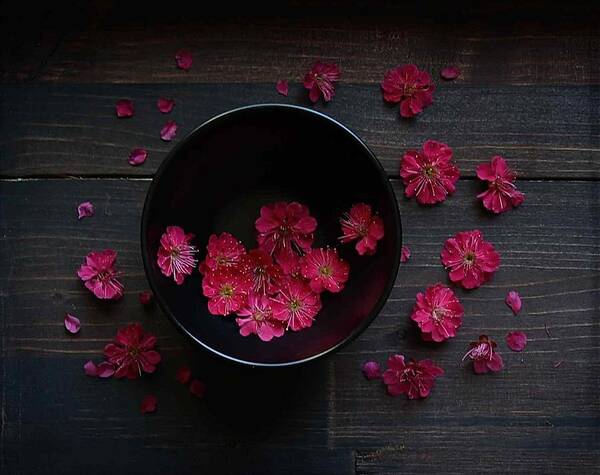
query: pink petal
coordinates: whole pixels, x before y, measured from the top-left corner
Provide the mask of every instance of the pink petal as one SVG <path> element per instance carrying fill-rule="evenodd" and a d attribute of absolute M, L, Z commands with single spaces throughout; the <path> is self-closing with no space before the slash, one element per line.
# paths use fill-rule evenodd
<path fill-rule="evenodd" d="M 142 164 L 146 161 L 148 154 L 146 150 L 142 148 L 136 148 L 131 151 L 129 155 L 128 163 L 133 166 L 141 165 Z"/>
<path fill-rule="evenodd" d="M 97 365 L 97 376 L 101 378 L 110 378 L 115 372 L 114 366 L 110 363 L 106 361 L 105 361 Z"/>
<path fill-rule="evenodd" d="M 363 364 L 362 369 L 363 374 L 367 380 L 377 379 L 381 379 L 381 368 L 379 363 L 372 361 L 368 361 Z"/>
<path fill-rule="evenodd" d="M 177 67 L 186 71 L 190 69 L 193 63 L 193 59 L 190 51 L 185 49 L 181 49 L 176 52 L 175 56 L 176 64 L 177 62 Z"/>
<path fill-rule="evenodd" d="M 512 351 L 519 352 L 525 348 L 527 344 L 527 335 L 523 332 L 518 331 L 516 332 L 509 332 L 506 336 L 506 341 L 507 345 Z"/>
<path fill-rule="evenodd" d="M 85 217 L 90 217 L 94 215 L 95 213 L 94 205 L 90 202 L 83 202 L 78 205 L 78 219 L 81 219 Z"/>
<path fill-rule="evenodd" d="M 134 113 L 133 101 L 126 99 L 122 99 L 117 102 L 115 108 L 117 117 L 121 118 L 125 118 L 132 117 Z"/>
<path fill-rule="evenodd" d="M 443 79 L 449 80 L 453 80 L 459 77 L 461 73 L 460 69 L 456 66 L 452 65 L 446 67 L 441 70 L 440 75 Z"/>
<path fill-rule="evenodd" d="M 203 398 L 206 392 L 206 385 L 200 381 L 196 379 L 195 379 L 191 381 L 190 386 L 189 388 L 191 393 L 200 398 Z"/>
<path fill-rule="evenodd" d="M 278 80 L 276 84 L 276 89 L 279 94 L 283 96 L 288 96 L 289 88 L 288 81 L 286 80 Z"/>
<path fill-rule="evenodd" d="M 71 333 L 74 334 L 78 333 L 80 329 L 80 320 L 76 317 L 72 315 L 67 313 L 66 315 L 65 313 L 64 324 L 65 328 Z"/>
<path fill-rule="evenodd" d="M 509 291 L 506 297 L 505 302 L 513 312 L 516 316 L 519 313 L 522 307 L 522 304 L 520 296 L 517 291 Z"/>
<path fill-rule="evenodd" d="M 157 106 L 160 112 L 164 114 L 169 113 L 172 111 L 175 105 L 175 101 L 174 100 L 161 97 L 162 98 L 159 98 L 157 102 Z"/>
<path fill-rule="evenodd" d="M 139 302 L 143 305 L 147 305 L 151 303 L 153 299 L 153 296 L 152 292 L 148 291 L 143 291 L 138 294 Z"/>
<path fill-rule="evenodd" d="M 83 367 L 86 375 L 94 377 L 98 376 L 98 369 L 95 363 L 91 361 L 89 361 L 85 363 Z"/>
<path fill-rule="evenodd" d="M 177 125 L 175 121 L 168 121 L 168 123 L 167 121 L 161 130 L 160 135 L 160 136 L 163 141 L 171 141 L 175 136 L 177 132 Z"/>
<path fill-rule="evenodd" d="M 191 370 L 189 367 L 185 366 L 180 368 L 179 368 L 176 373 L 176 379 L 179 383 L 183 384 L 187 384 L 190 380 L 191 376 Z"/>
<path fill-rule="evenodd" d="M 410 259 L 411 255 L 411 250 L 406 246 L 402 246 L 401 251 L 401 255 L 400 260 L 402 263 L 406 262 Z"/>
<path fill-rule="evenodd" d="M 158 403 L 156 396 L 152 395 L 146 395 L 142 401 L 140 408 L 140 412 L 143 414 L 148 413 L 152 413 L 156 411 L 157 405 L 157 401 Z"/>

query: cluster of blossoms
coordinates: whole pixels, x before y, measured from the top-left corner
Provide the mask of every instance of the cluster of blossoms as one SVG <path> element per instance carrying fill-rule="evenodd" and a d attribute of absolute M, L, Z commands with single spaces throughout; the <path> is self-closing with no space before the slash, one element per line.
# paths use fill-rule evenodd
<path fill-rule="evenodd" d="M 258 248 L 247 250 L 243 243 L 228 232 L 209 236 L 204 260 L 197 266 L 202 276 L 202 293 L 208 300 L 208 309 L 211 314 L 222 316 L 235 315 L 241 336 L 255 334 L 263 341 L 270 341 L 288 331 L 299 331 L 311 326 L 322 307 L 321 296 L 323 292 L 337 293 L 342 291 L 349 277 L 349 264 L 339 256 L 337 249 L 328 247 L 313 248 L 314 234 L 317 228 L 317 220 L 311 215 L 307 206 L 297 202 L 277 202 L 263 206 L 254 224 Z M 169 226 L 161 238 L 157 256 L 157 264 L 165 276 L 170 277 L 178 284 L 182 284 L 186 276 L 191 275 L 197 264 L 196 249 L 190 242 L 194 237 L 178 226 Z M 339 240 L 343 243 L 356 242 L 355 248 L 359 255 L 371 255 L 375 253 L 378 241 L 384 237 L 383 222 L 366 203 L 357 203 L 340 218 L 341 234 Z"/>

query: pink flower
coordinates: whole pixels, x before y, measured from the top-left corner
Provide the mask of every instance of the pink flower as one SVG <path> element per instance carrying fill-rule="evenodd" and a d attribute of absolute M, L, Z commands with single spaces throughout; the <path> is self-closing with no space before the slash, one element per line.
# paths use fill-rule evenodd
<path fill-rule="evenodd" d="M 160 97 L 157 102 L 157 106 L 160 112 L 164 114 L 170 113 L 173 109 L 175 105 L 175 101 L 171 99 Z"/>
<path fill-rule="evenodd" d="M 388 368 L 383 375 L 383 380 L 387 387 L 388 393 L 393 396 L 397 396 L 400 394 L 406 394 L 409 399 L 426 398 L 430 393 L 435 383 L 435 378 L 445 374 L 442 368 L 435 366 L 431 360 L 420 360 L 422 361 L 411 360 L 407 363 L 402 355 L 397 354 L 389 357 L 387 364 Z"/>
<path fill-rule="evenodd" d="M 440 76 L 444 79 L 449 80 L 453 80 L 459 77 L 461 73 L 460 69 L 456 66 L 452 65 L 443 68 L 440 73 Z"/>
<path fill-rule="evenodd" d="M 506 336 L 506 341 L 507 345 L 512 351 L 519 352 L 525 348 L 527 344 L 527 335 L 523 332 L 517 331 L 515 332 L 509 332 Z"/>
<path fill-rule="evenodd" d="M 146 150 L 142 148 L 136 148 L 131 151 L 129 155 L 128 163 L 133 166 L 141 165 L 142 164 L 146 161 L 148 154 Z"/>
<path fill-rule="evenodd" d="M 410 259 L 411 255 L 411 251 L 409 247 L 407 246 L 402 246 L 401 249 L 401 254 L 400 261 L 403 263 L 407 262 Z"/>
<path fill-rule="evenodd" d="M 117 117 L 121 118 L 125 118 L 132 117 L 134 113 L 134 107 L 132 101 L 127 99 L 122 99 L 117 102 L 115 108 Z"/>
<path fill-rule="evenodd" d="M 381 240 L 384 236 L 384 227 L 382 219 L 378 216 L 373 214 L 371 207 L 367 204 L 363 203 L 357 203 L 352 206 L 349 212 L 344 214 L 340 221 L 343 235 L 339 238 L 342 243 L 347 243 L 358 239 L 355 248 L 359 255 L 373 255 L 377 247 L 377 241 Z"/>
<path fill-rule="evenodd" d="M 149 305 L 153 300 L 153 296 L 152 292 L 148 291 L 143 291 L 138 294 L 138 296 L 139 302 L 143 305 Z"/>
<path fill-rule="evenodd" d="M 301 258 L 300 264 L 302 276 L 309 280 L 310 287 L 313 292 L 320 293 L 326 290 L 335 293 L 340 292 L 343 288 L 349 276 L 349 265 L 338 256 L 337 250 L 328 248 L 311 249 L 306 255 Z"/>
<path fill-rule="evenodd" d="M 117 279 L 117 273 L 115 269 L 115 265 L 117 257 L 117 252 L 113 250 L 108 249 L 100 252 L 91 252 L 86 256 L 85 261 L 78 271 L 78 275 L 88 289 L 99 299 L 120 299 L 123 295 L 123 286 Z"/>
<path fill-rule="evenodd" d="M 317 221 L 309 213 L 308 207 L 296 202 L 279 202 L 261 207 L 260 216 L 255 222 L 255 226 L 258 233 L 257 240 L 259 244 L 259 248 L 274 256 L 277 261 L 281 259 L 288 259 L 291 253 L 301 254 L 308 251 L 314 240 L 314 232 L 317 226 Z"/>
<path fill-rule="evenodd" d="M 321 308 L 321 303 L 319 294 L 313 292 L 307 284 L 302 282 L 290 279 L 285 284 L 272 302 L 273 315 L 275 319 L 285 322 L 287 329 L 298 331 L 311 326 L 315 317 Z"/>
<path fill-rule="evenodd" d="M 191 52 L 185 49 L 181 49 L 176 52 L 175 57 L 176 63 L 178 68 L 186 71 L 190 69 L 193 63 L 193 60 Z"/>
<path fill-rule="evenodd" d="M 191 381 L 189 388 L 191 393 L 194 395 L 199 398 L 203 398 L 205 396 L 206 390 L 206 385 L 202 382 L 196 379 L 195 379 Z"/>
<path fill-rule="evenodd" d="M 176 136 L 177 130 L 177 125 L 175 121 L 167 121 L 163 127 L 162 128 L 160 134 L 161 139 L 164 141 L 170 141 Z"/>
<path fill-rule="evenodd" d="M 518 206 L 523 203 L 525 196 L 522 192 L 518 191 L 514 183 L 516 179 L 516 173 L 509 167 L 504 159 L 500 156 L 494 156 L 489 164 L 485 163 L 477 166 L 477 174 L 478 178 L 489 183 L 487 190 L 476 196 L 481 199 L 485 208 L 498 214 Z"/>
<path fill-rule="evenodd" d="M 484 240 L 482 235 L 479 230 L 460 232 L 447 240 L 441 253 L 441 259 L 443 264 L 449 271 L 449 276 L 451 281 L 460 283 L 465 289 L 472 289 L 480 286 L 489 280 L 495 271 L 499 268 L 500 262 L 500 256 L 495 250 L 492 244 Z"/>
<path fill-rule="evenodd" d="M 156 396 L 152 395 L 146 395 L 142 401 L 140 408 L 140 412 L 143 414 L 148 413 L 152 413 L 156 411 L 158 401 Z"/>
<path fill-rule="evenodd" d="M 428 139 L 423 145 L 422 151 L 410 150 L 405 153 L 401 162 L 400 171 L 405 187 L 405 195 L 409 198 L 415 196 L 418 203 L 423 204 L 432 204 L 444 201 L 448 195 L 453 193 L 460 174 L 459 169 L 452 163 L 452 149 L 446 144 Z"/>
<path fill-rule="evenodd" d="M 142 375 L 143 372 L 148 373 L 154 373 L 156 366 L 161 360 L 161 355 L 153 349 L 157 340 L 155 336 L 144 332 L 142 326 L 138 323 L 134 323 L 123 328 L 118 331 L 114 343 L 107 344 L 104 349 L 104 353 L 109 363 L 115 366 L 115 378 L 127 377 L 129 379 L 134 379 Z"/>
<path fill-rule="evenodd" d="M 157 253 L 157 263 L 163 274 L 168 277 L 172 276 L 175 282 L 179 285 L 183 283 L 186 276 L 191 274 L 197 263 L 195 256 L 196 252 L 196 248 L 188 243 L 194 238 L 194 234 L 186 234 L 182 228 L 177 226 L 168 226 L 165 232 L 161 237 L 160 242 L 160 246 Z"/>
<path fill-rule="evenodd" d="M 288 254 L 283 254 L 278 261 L 278 264 L 283 272 L 284 276 L 283 277 L 301 281 L 305 281 L 301 274 L 301 257 L 293 252 Z"/>
<path fill-rule="evenodd" d="M 456 331 L 462 324 L 462 318 L 464 314 L 463 307 L 454 293 L 451 289 L 440 283 L 427 287 L 425 293 L 417 293 L 416 300 L 411 319 L 417 323 L 422 333 L 427 335 L 426 341 L 430 339 L 436 342 L 441 342 L 449 338 L 456 336 Z"/>
<path fill-rule="evenodd" d="M 520 296 L 516 291 L 509 291 L 505 299 L 506 304 L 513 312 L 516 316 L 519 313 L 522 307 L 522 304 Z"/>
<path fill-rule="evenodd" d="M 381 368 L 379 362 L 368 361 L 363 364 L 362 369 L 363 374 L 367 380 L 380 379 L 381 377 Z"/>
<path fill-rule="evenodd" d="M 412 117 L 422 112 L 427 107 L 433 103 L 433 94 L 435 87 L 428 72 L 420 71 L 414 64 L 407 64 L 388 71 L 385 76 L 381 84 L 384 100 L 391 103 L 400 103 L 400 115 L 403 117 Z"/>
<path fill-rule="evenodd" d="M 289 88 L 288 81 L 286 80 L 278 80 L 276 84 L 276 89 L 279 94 L 283 96 L 288 96 Z"/>
<path fill-rule="evenodd" d="M 284 333 L 285 329 L 281 321 L 274 319 L 271 303 L 271 299 L 267 295 L 250 292 L 248 295 L 246 304 L 237 312 L 238 317 L 236 321 L 240 328 L 240 333 L 243 337 L 252 334 L 256 334 L 263 341 L 269 342 L 274 337 L 281 337 Z"/>
<path fill-rule="evenodd" d="M 235 268 L 230 269 L 224 268 L 205 275 L 202 281 L 203 295 L 209 298 L 208 307 L 211 314 L 225 316 L 237 311 L 246 303 L 247 294 L 252 285 L 252 281 L 248 273 L 242 272 Z"/>
<path fill-rule="evenodd" d="M 494 350 L 497 346 L 496 342 L 490 339 L 485 335 L 481 335 L 478 341 L 470 343 L 470 350 L 463 356 L 463 362 L 466 358 L 470 358 L 473 362 L 473 369 L 476 374 L 481 374 L 489 372 L 487 371 L 498 372 L 503 368 L 503 361 L 500 355 Z"/>
<path fill-rule="evenodd" d="M 182 367 L 181 367 L 177 370 L 175 379 L 180 383 L 182 384 L 186 384 L 190 381 L 191 377 L 191 370 L 188 366 L 184 366 Z"/>
<path fill-rule="evenodd" d="M 88 361 L 83 365 L 84 371 L 87 376 L 96 377 L 98 376 L 98 370 L 97 366 L 94 362 L 90 361 Z"/>
<path fill-rule="evenodd" d="M 104 379 L 112 377 L 115 373 L 115 369 L 112 363 L 108 362 L 109 361 L 104 361 L 97 365 L 97 376 Z"/>
<path fill-rule="evenodd" d="M 64 325 L 67 331 L 71 332 L 69 333 L 75 334 L 79 332 L 80 330 L 80 320 L 76 317 L 70 314 L 66 313 L 64 319 Z"/>
<path fill-rule="evenodd" d="M 240 266 L 249 272 L 253 282 L 252 290 L 259 294 L 272 294 L 278 291 L 277 285 L 281 278 L 282 274 L 282 270 L 278 265 L 274 263 L 272 257 L 265 252 L 259 249 L 255 249 L 250 251 L 242 257 Z"/>
<path fill-rule="evenodd" d="M 237 239 L 227 232 L 223 232 L 219 236 L 212 234 L 209 238 L 207 246 L 207 255 L 204 262 L 206 267 L 210 270 L 215 271 L 220 268 L 227 267 L 232 267 L 237 265 L 241 262 L 242 258 L 246 252 L 244 245 Z"/>
<path fill-rule="evenodd" d="M 303 83 L 305 89 L 309 90 L 309 99 L 314 103 L 316 103 L 322 95 L 325 102 L 329 102 L 335 94 L 335 88 L 334 83 L 338 81 L 341 75 L 339 67 L 335 64 L 325 64 L 318 61 L 312 66 L 310 71 L 306 73 Z"/>
<path fill-rule="evenodd" d="M 81 219 L 85 217 L 90 217 L 94 215 L 95 213 L 94 205 L 90 202 L 83 202 L 78 205 L 78 219 Z"/>

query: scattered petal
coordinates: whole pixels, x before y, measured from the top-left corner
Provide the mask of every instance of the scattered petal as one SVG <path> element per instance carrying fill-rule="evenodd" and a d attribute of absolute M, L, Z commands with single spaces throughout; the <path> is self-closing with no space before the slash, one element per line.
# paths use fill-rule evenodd
<path fill-rule="evenodd" d="M 160 135 L 160 136 L 163 141 L 170 141 L 176 136 L 177 130 L 177 125 L 175 121 L 168 121 L 168 123 L 167 121 L 161 130 Z"/>
<path fill-rule="evenodd" d="M 346 213 L 339 219 L 342 231 L 342 236 L 338 239 L 344 244 L 357 240 L 355 248 L 359 255 L 372 255 L 376 252 L 377 246 L 377 242 L 384 238 L 384 225 L 382 220 L 377 214 L 373 213 L 371 206 L 364 203 L 357 203 L 352 206 L 349 212 Z"/>
<path fill-rule="evenodd" d="M 186 71 L 190 69 L 193 63 L 192 55 L 190 51 L 185 49 L 181 49 L 176 52 L 175 56 L 177 67 Z"/>
<path fill-rule="evenodd" d="M 132 117 L 134 113 L 134 109 L 133 102 L 127 99 L 122 99 L 117 102 L 115 108 L 117 117 L 121 118 L 125 118 Z"/>
<path fill-rule="evenodd" d="M 456 190 L 456 184 L 460 176 L 460 172 L 453 162 L 453 151 L 447 144 L 428 139 L 423 145 L 421 151 L 410 150 L 405 153 L 401 161 L 400 172 L 405 188 L 405 194 L 408 198 L 415 197 L 418 203 L 430 205 L 443 201 Z"/>
<path fill-rule="evenodd" d="M 73 334 L 75 334 L 79 332 L 80 328 L 80 320 L 76 317 L 72 315 L 67 313 L 64 318 L 64 325 L 67 330 L 68 331 Z"/>
<path fill-rule="evenodd" d="M 191 393 L 198 397 L 198 398 L 202 398 L 205 396 L 206 390 L 206 385 L 202 382 L 196 379 L 195 379 L 191 381 L 189 388 Z"/>
<path fill-rule="evenodd" d="M 367 380 L 379 379 L 382 377 L 380 363 L 373 361 L 368 361 L 363 364 L 362 369 L 363 374 Z"/>
<path fill-rule="evenodd" d="M 388 393 L 393 396 L 397 396 L 401 394 L 406 394 L 409 399 L 425 398 L 428 397 L 435 383 L 435 378 L 444 374 L 444 370 L 436 365 L 430 360 L 425 360 L 417 361 L 412 359 L 406 363 L 403 355 L 391 355 L 387 362 L 388 369 L 383 373 L 383 380 L 387 387 Z"/>
<path fill-rule="evenodd" d="M 108 378 L 112 377 L 115 373 L 115 369 L 113 365 L 109 362 L 104 361 L 97 365 L 97 376 L 101 378 Z"/>
<path fill-rule="evenodd" d="M 157 106 L 160 112 L 164 114 L 170 113 L 173 109 L 175 105 L 175 101 L 171 99 L 160 97 L 157 102 Z"/>
<path fill-rule="evenodd" d="M 288 81 L 286 80 L 278 80 L 276 84 L 276 89 L 279 94 L 283 96 L 288 96 L 289 88 Z"/>
<path fill-rule="evenodd" d="M 452 65 L 443 68 L 440 73 L 440 76 L 444 79 L 449 80 L 453 80 L 459 77 L 461 73 L 460 69 L 456 66 Z"/>
<path fill-rule="evenodd" d="M 78 205 L 78 219 L 81 219 L 85 217 L 90 217 L 94 215 L 95 213 L 94 205 L 90 202 L 83 202 Z"/>
<path fill-rule="evenodd" d="M 429 341 L 441 342 L 446 340 L 455 336 L 458 329 L 462 324 L 464 310 L 462 305 L 452 290 L 448 287 L 438 282 L 437 284 L 427 287 L 425 293 L 418 293 L 416 297 L 416 301 L 411 318 L 419 326 L 424 340 Z"/>
<path fill-rule="evenodd" d="M 416 116 L 433 103 L 433 94 L 435 87 L 428 72 L 421 71 L 413 64 L 407 64 L 388 71 L 385 76 L 381 84 L 384 100 L 391 103 L 400 104 L 400 115 L 405 118 Z"/>
<path fill-rule="evenodd" d="M 139 302 L 143 305 L 149 305 L 153 300 L 153 296 L 152 292 L 148 291 L 143 291 L 138 294 Z"/>
<path fill-rule="evenodd" d="M 515 291 L 509 291 L 506 297 L 505 302 L 508 307 L 512 310 L 515 315 L 519 313 L 522 307 L 522 302 L 519 294 Z"/>
<path fill-rule="evenodd" d="M 152 413 L 156 411 L 158 401 L 156 396 L 152 395 L 146 395 L 142 401 L 140 408 L 140 412 L 143 414 L 148 413 Z"/>
<path fill-rule="evenodd" d="M 325 102 L 329 102 L 335 94 L 335 82 L 339 81 L 341 74 L 339 67 L 335 64 L 327 64 L 317 61 L 312 67 L 310 71 L 306 73 L 303 83 L 305 89 L 309 90 L 309 98 L 314 104 L 318 101 L 321 96 Z"/>
<path fill-rule="evenodd" d="M 179 368 L 176 373 L 176 379 L 179 383 L 183 384 L 187 384 L 190 381 L 191 377 L 191 373 L 192 373 L 190 368 L 186 366 Z"/>
<path fill-rule="evenodd" d="M 403 263 L 407 262 L 410 258 L 411 256 L 411 252 L 410 248 L 406 246 L 402 246 L 401 249 L 401 254 L 400 261 Z"/>
<path fill-rule="evenodd" d="M 129 155 L 128 163 L 133 166 L 141 165 L 142 164 L 146 161 L 148 154 L 146 150 L 142 148 L 136 148 L 131 151 Z"/>
<path fill-rule="evenodd" d="M 517 331 L 515 332 L 509 332 L 506 336 L 506 341 L 507 345 L 512 351 L 519 352 L 525 348 L 527 344 L 527 335 L 523 332 Z"/>
<path fill-rule="evenodd" d="M 171 277 L 179 285 L 183 284 L 185 277 L 191 275 L 197 263 L 195 256 L 197 252 L 196 247 L 188 243 L 194 238 L 194 234 L 186 233 L 181 227 L 175 226 L 168 226 L 160 239 L 160 246 L 157 252 L 157 263 L 164 276 Z"/>
<path fill-rule="evenodd" d="M 126 377 L 129 379 L 134 379 L 142 375 L 143 372 L 148 373 L 153 373 L 161 360 L 161 355 L 154 349 L 157 339 L 155 336 L 145 332 L 139 323 L 134 323 L 118 330 L 114 343 L 107 344 L 104 349 L 104 354 L 109 363 L 116 368 L 114 373 L 116 378 Z"/>
<path fill-rule="evenodd" d="M 479 179 L 488 182 L 488 189 L 476 196 L 481 199 L 485 208 L 497 214 L 504 212 L 513 208 L 517 207 L 524 202 L 525 196 L 522 192 L 518 191 L 514 183 L 516 179 L 516 174 L 507 164 L 503 157 L 499 156 L 493 156 L 490 163 L 485 163 L 478 166 L 476 172 Z"/>
<path fill-rule="evenodd" d="M 93 377 L 99 376 L 98 375 L 98 369 L 97 365 L 93 362 L 89 361 L 85 363 L 83 367 L 86 375 Z"/>
<path fill-rule="evenodd" d="M 561 366 L 564 362 L 564 360 L 560 360 L 556 362 L 553 366 L 555 368 L 557 368 Z"/>
<path fill-rule="evenodd" d="M 460 232 L 447 240 L 441 253 L 441 259 L 443 264 L 449 272 L 450 281 L 460 283 L 464 289 L 471 289 L 476 288 L 488 281 L 499 267 L 500 263 L 500 256 L 495 250 L 492 244 L 484 240 L 481 231 L 477 230 Z"/>
<path fill-rule="evenodd" d="M 87 255 L 84 262 L 78 271 L 78 275 L 88 289 L 99 299 L 120 299 L 123 295 L 123 286 L 117 278 L 117 273 L 115 266 L 117 255 L 116 251 L 108 249 L 100 252 L 92 252 Z"/>
<path fill-rule="evenodd" d="M 468 357 L 473 363 L 473 371 L 477 374 L 483 374 L 490 371 L 495 372 L 499 371 L 504 367 L 502 357 L 496 351 L 497 343 L 485 335 L 481 335 L 478 341 L 470 343 L 470 349 L 462 358 L 463 362 Z"/>

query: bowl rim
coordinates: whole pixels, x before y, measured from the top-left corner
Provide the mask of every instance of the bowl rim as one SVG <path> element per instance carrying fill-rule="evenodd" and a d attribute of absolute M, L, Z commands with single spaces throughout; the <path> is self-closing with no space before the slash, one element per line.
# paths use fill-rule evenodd
<path fill-rule="evenodd" d="M 316 110 L 297 105 L 278 103 L 259 103 L 235 108 L 216 115 L 200 124 L 179 141 L 167 154 L 155 172 L 145 197 L 140 228 L 142 258 L 146 279 L 161 309 L 182 333 L 202 348 L 213 354 L 228 360 L 242 365 L 254 367 L 290 367 L 316 360 L 336 351 L 349 343 L 359 336 L 372 322 L 376 318 L 387 301 L 396 281 L 399 268 L 402 243 L 402 227 L 399 207 L 396 196 L 388 176 L 383 167 L 372 151 L 360 137 L 340 122 L 328 115 Z M 268 363 L 249 361 L 226 354 L 206 344 L 189 331 L 169 309 L 167 303 L 156 289 L 151 276 L 151 257 L 148 249 L 145 230 L 148 225 L 148 213 L 149 203 L 164 172 L 180 151 L 185 147 L 192 137 L 205 128 L 230 116 L 255 109 L 283 109 L 294 110 L 324 119 L 342 130 L 361 147 L 374 165 L 384 186 L 387 197 L 392 203 L 394 226 L 396 230 L 396 245 L 392 271 L 384 288 L 377 302 L 366 318 L 345 338 L 329 348 L 318 353 L 302 359 L 277 363 Z"/>

